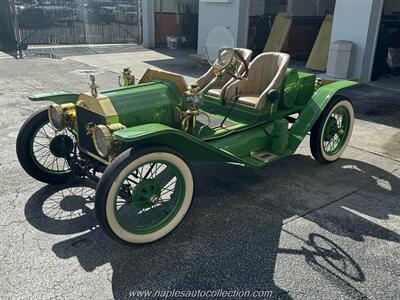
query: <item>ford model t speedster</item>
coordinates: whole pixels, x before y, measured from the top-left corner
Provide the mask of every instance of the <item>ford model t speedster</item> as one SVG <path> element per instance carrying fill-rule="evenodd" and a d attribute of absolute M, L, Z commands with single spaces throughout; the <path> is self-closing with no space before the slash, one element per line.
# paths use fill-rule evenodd
<path fill-rule="evenodd" d="M 78 94 L 59 92 L 29 97 L 34 101 L 53 101 L 48 109 L 39 111 L 29 118 L 21 128 L 17 141 L 17 152 L 20 163 L 27 173 L 37 180 L 51 184 L 58 184 L 81 178 L 89 178 L 97 182 L 95 209 L 99 224 L 109 236 L 121 242 L 134 243 L 147 243 L 161 238 L 173 230 L 186 215 L 193 197 L 194 183 L 190 167 L 191 162 L 204 161 L 234 163 L 247 167 L 260 168 L 276 160 L 293 154 L 307 134 L 311 132 L 310 143 L 313 156 L 322 163 L 332 163 L 341 156 L 351 137 L 354 121 L 354 112 L 351 102 L 341 95 L 341 90 L 357 83 L 349 81 L 341 81 L 324 85 L 315 75 L 288 68 L 289 55 L 281 53 L 262 53 L 249 64 L 252 54 L 248 49 L 221 48 L 209 71 L 195 83 L 188 86 L 182 76 L 162 71 L 149 69 L 137 85 L 128 68 L 124 73 L 124 86 L 109 90 L 99 90 L 92 76 L 90 86 L 91 92 Z"/>

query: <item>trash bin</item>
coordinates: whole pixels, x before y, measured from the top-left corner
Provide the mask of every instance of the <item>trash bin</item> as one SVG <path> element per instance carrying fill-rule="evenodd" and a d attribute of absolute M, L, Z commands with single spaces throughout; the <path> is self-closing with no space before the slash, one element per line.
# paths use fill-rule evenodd
<path fill-rule="evenodd" d="M 167 46 L 168 48 L 176 50 L 175 49 L 181 48 L 182 37 L 172 36 L 167 36 L 166 38 Z"/>
<path fill-rule="evenodd" d="M 353 56 L 355 49 L 356 44 L 350 41 L 339 40 L 332 44 L 330 49 L 327 70 L 327 76 L 340 79 L 346 79 L 350 77 L 352 69 Z"/>

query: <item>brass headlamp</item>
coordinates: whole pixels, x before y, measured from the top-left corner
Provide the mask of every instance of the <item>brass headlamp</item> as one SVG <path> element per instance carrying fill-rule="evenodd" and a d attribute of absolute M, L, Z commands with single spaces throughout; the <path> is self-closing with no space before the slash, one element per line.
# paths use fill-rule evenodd
<path fill-rule="evenodd" d="M 64 104 L 60 105 L 56 104 L 51 104 L 48 109 L 48 117 L 51 124 L 57 131 L 61 131 L 67 127 L 72 127 L 74 123 L 76 120 L 76 114 L 75 105 L 72 103 L 67 103 L 69 104 Z"/>
<path fill-rule="evenodd" d="M 110 155 L 112 148 L 114 139 L 112 134 L 116 131 L 127 128 L 125 126 L 119 123 L 114 123 L 116 124 L 103 125 L 99 125 L 93 128 L 93 135 L 92 133 L 93 142 L 95 146 L 96 150 L 102 157 L 106 157 Z"/>

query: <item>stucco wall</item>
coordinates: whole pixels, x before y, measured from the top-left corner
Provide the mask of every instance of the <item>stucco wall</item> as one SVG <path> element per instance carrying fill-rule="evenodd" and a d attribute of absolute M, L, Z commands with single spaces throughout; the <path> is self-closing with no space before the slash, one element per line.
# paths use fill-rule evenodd
<path fill-rule="evenodd" d="M 228 0 L 221 2 L 206 0 L 200 0 L 199 7 L 199 23 L 198 46 L 198 55 L 204 55 L 207 36 L 212 29 L 217 26 L 222 26 L 227 28 L 231 33 L 235 42 L 235 46 L 240 47 L 246 46 L 247 40 L 248 17 L 249 11 L 249 0 Z"/>

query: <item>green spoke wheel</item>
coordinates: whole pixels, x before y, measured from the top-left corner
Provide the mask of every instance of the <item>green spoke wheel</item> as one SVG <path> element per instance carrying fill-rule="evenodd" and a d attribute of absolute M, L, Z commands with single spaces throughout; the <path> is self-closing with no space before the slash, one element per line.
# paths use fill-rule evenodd
<path fill-rule="evenodd" d="M 58 131 L 49 123 L 47 109 L 44 109 L 34 114 L 25 122 L 21 128 L 18 136 L 16 145 L 17 155 L 20 162 L 25 171 L 34 178 L 40 181 L 51 184 L 58 184 L 66 182 L 70 178 L 71 170 L 66 157 L 72 154 L 76 138 L 67 128 L 62 131 Z"/>
<path fill-rule="evenodd" d="M 60 174 L 70 173 L 70 167 L 67 162 L 66 157 L 72 153 L 75 141 L 75 137 L 69 130 L 65 129 L 59 133 L 50 123 L 44 123 L 32 136 L 31 142 L 32 158 L 38 167 L 49 173 Z"/>
<path fill-rule="evenodd" d="M 339 98 L 336 98 L 330 103 L 312 129 L 310 141 L 311 151 L 315 159 L 316 159 L 322 163 L 330 163 L 339 159 L 345 150 L 350 140 L 354 125 L 354 110 L 350 101 Z"/>
<path fill-rule="evenodd" d="M 130 243 L 147 243 L 162 238 L 177 226 L 186 214 L 190 206 L 193 194 L 193 180 L 190 170 L 185 161 L 172 150 L 167 148 L 150 148 L 142 151 L 128 150 L 115 159 L 105 172 L 99 182 L 96 194 L 96 212 L 100 225 L 110 237 Z"/>

